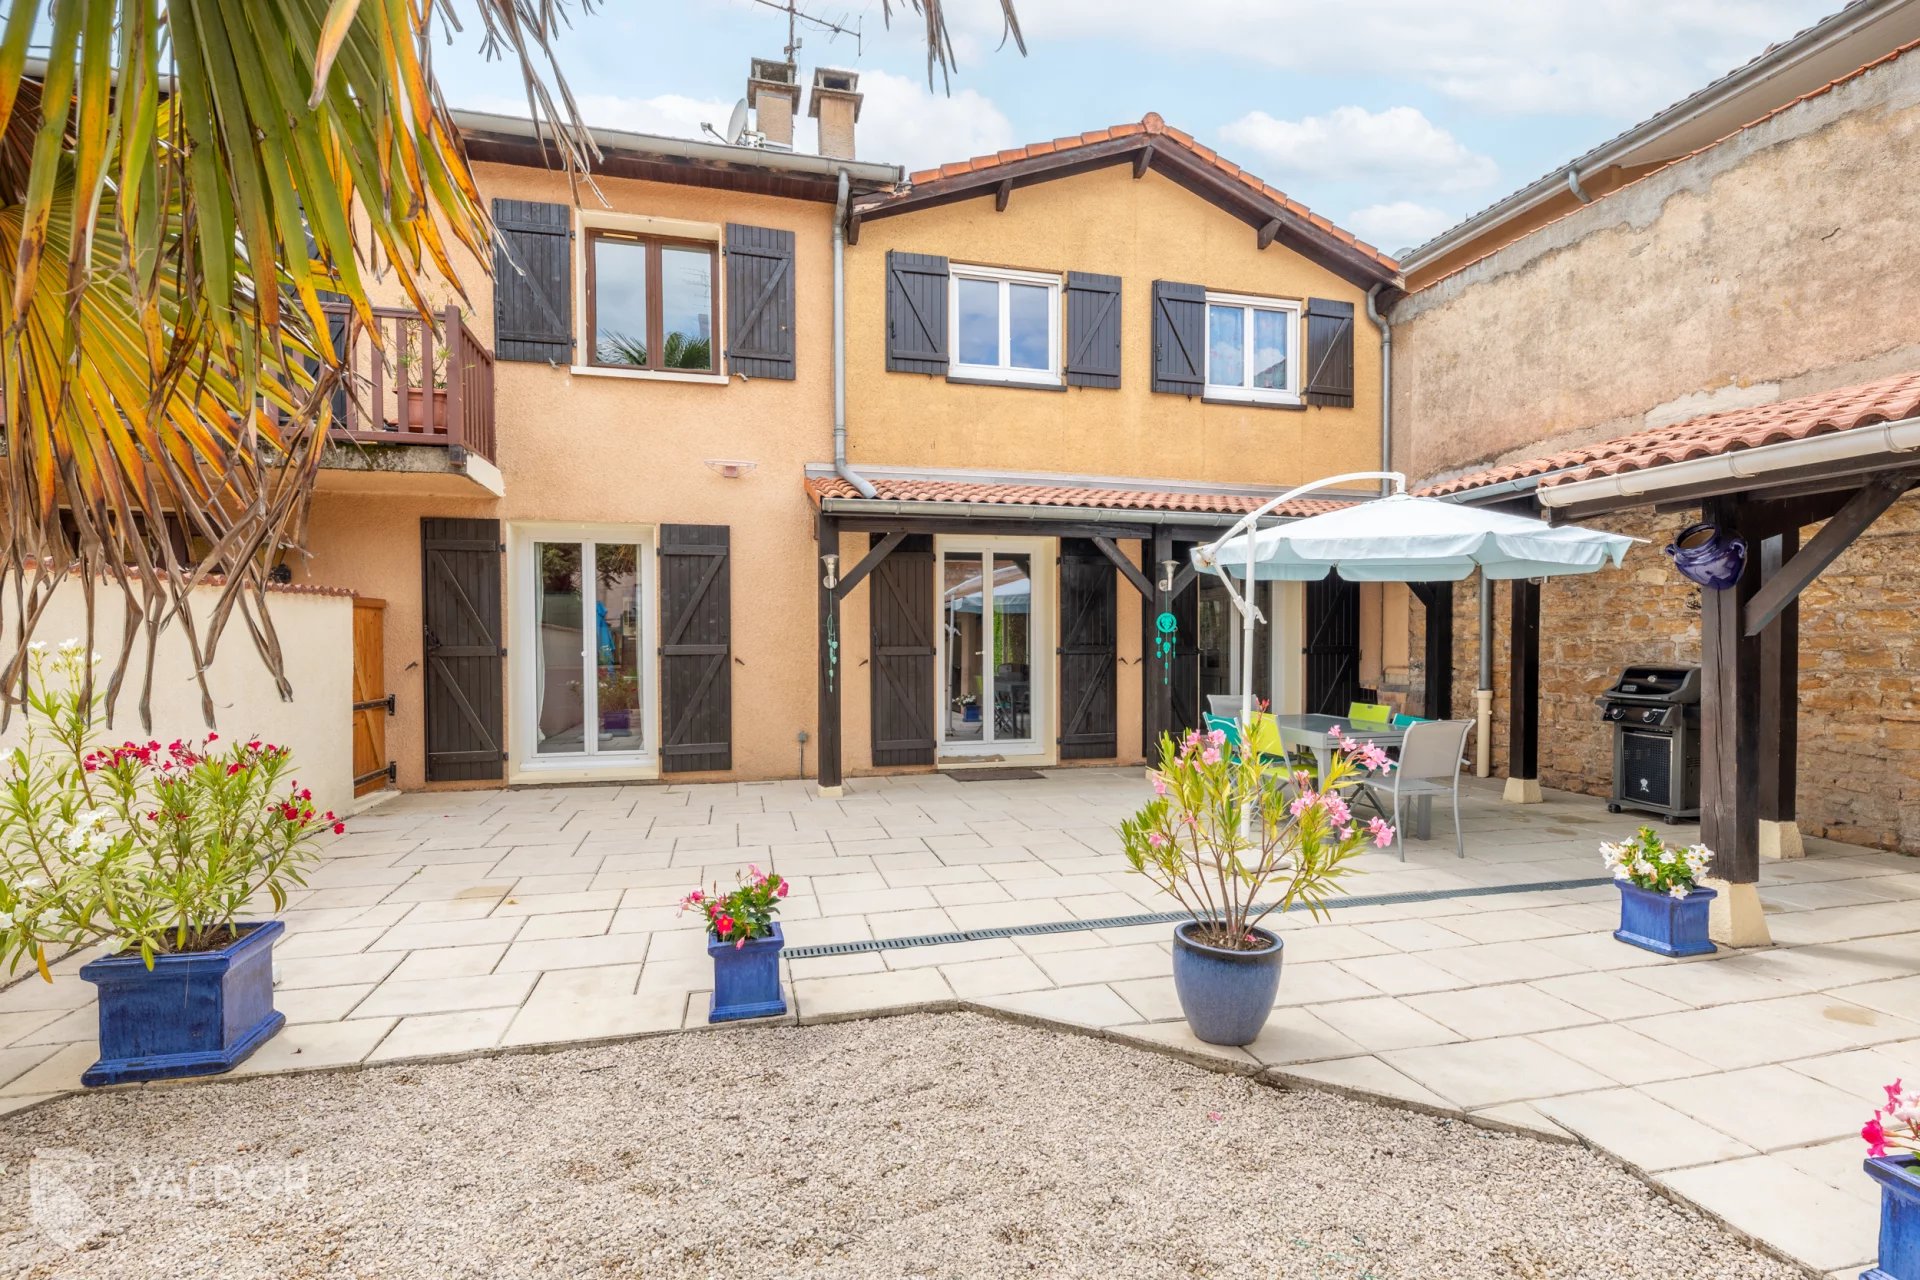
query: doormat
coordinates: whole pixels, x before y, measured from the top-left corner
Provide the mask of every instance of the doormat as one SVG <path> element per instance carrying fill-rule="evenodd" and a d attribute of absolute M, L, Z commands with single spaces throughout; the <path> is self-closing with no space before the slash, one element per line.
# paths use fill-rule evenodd
<path fill-rule="evenodd" d="M 1037 770 L 1021 767 L 1005 767 L 957 770 L 950 771 L 945 775 L 957 782 L 993 782 L 1043 780 L 1044 775 Z"/>

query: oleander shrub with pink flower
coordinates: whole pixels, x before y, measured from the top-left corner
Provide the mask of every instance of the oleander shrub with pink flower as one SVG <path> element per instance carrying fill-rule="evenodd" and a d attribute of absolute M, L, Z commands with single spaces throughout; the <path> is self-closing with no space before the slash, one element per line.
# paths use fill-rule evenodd
<path fill-rule="evenodd" d="M 1616 880 L 1625 880 L 1644 890 L 1667 894 L 1675 898 L 1687 898 L 1710 867 L 1713 853 L 1702 844 L 1677 847 L 1669 845 L 1649 826 L 1643 826 L 1627 841 L 1601 844 L 1600 849 L 1605 863 Z"/>
<path fill-rule="evenodd" d="M 0 960 L 9 974 L 28 963 L 51 981 L 47 960 L 69 948 L 105 941 L 114 953 L 137 953 L 151 969 L 156 955 L 216 951 L 234 940 L 238 914 L 263 893 L 279 911 L 316 853 L 312 842 L 324 830 L 345 830 L 331 812 L 317 812 L 310 792 L 291 777 L 290 750 L 258 739 L 224 744 L 214 732 L 201 741 L 99 743 L 97 698 L 91 696 L 89 674 L 100 659 L 69 640 L 52 653 L 40 641 L 31 646 L 26 674 L 24 739 L 0 763 Z"/>
<path fill-rule="evenodd" d="M 1394 842 L 1394 829 L 1380 816 L 1362 822 L 1349 805 L 1354 791 L 1373 773 L 1390 767 L 1385 753 L 1370 744 L 1343 743 L 1323 787 L 1307 772 L 1230 747 L 1223 731 L 1193 731 L 1178 739 L 1164 734 L 1152 780 L 1156 796 L 1119 827 L 1129 867 L 1178 900 L 1197 922 L 1200 942 L 1233 951 L 1261 946 L 1252 930 L 1270 912 L 1302 906 L 1318 917 L 1353 869 L 1350 861 L 1370 843 L 1384 848 Z M 1253 741 L 1251 732 L 1243 731 L 1241 741 Z"/>
<path fill-rule="evenodd" d="M 789 883 L 776 873 L 763 871 L 751 864 L 746 873 L 738 876 L 735 888 L 723 894 L 716 885 L 712 892 L 696 888 L 681 900 L 680 911 L 698 911 L 703 914 L 709 935 L 742 948 L 751 939 L 770 936 L 774 917 L 789 892 Z"/>
<path fill-rule="evenodd" d="M 1861 1137 L 1867 1143 L 1869 1155 L 1873 1157 L 1896 1155 L 1920 1156 L 1920 1089 L 1906 1090 L 1902 1080 L 1897 1079 L 1884 1087 L 1885 1104 L 1877 1108 L 1861 1129 Z"/>

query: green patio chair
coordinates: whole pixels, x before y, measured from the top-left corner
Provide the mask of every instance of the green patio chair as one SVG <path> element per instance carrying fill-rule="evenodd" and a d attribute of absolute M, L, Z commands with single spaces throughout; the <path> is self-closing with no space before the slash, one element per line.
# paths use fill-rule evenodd
<path fill-rule="evenodd" d="M 1397 713 L 1392 718 L 1391 723 L 1393 727 L 1403 729 L 1413 725 L 1433 722 L 1429 718 L 1413 716 L 1405 713 Z"/>
<path fill-rule="evenodd" d="M 1393 713 L 1391 707 L 1385 704 L 1375 704 L 1355 701 L 1351 703 L 1346 717 L 1353 722 L 1387 725 L 1392 719 Z"/>

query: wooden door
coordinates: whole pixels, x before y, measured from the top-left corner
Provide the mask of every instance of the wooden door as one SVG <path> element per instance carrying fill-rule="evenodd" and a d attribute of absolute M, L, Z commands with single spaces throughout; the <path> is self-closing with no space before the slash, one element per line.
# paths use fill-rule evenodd
<path fill-rule="evenodd" d="M 393 711 L 393 701 L 385 686 L 384 651 L 384 600 L 355 598 L 353 602 L 353 684 L 352 693 L 354 794 L 358 796 L 386 788 L 394 781 L 394 765 L 387 753 L 386 724 Z"/>
<path fill-rule="evenodd" d="M 1306 713 L 1345 716 L 1360 692 L 1359 671 L 1360 651 L 1359 586 L 1331 574 L 1326 579 L 1306 584 Z"/>
<path fill-rule="evenodd" d="M 662 768 L 665 773 L 731 769 L 730 529 L 726 526 L 664 525 L 660 549 L 661 685 L 663 726 Z"/>
<path fill-rule="evenodd" d="M 1059 660 L 1061 731 L 1058 739 L 1061 759 L 1106 759 L 1117 755 L 1117 714 L 1116 691 L 1117 630 L 1116 569 L 1089 540 L 1065 539 L 1062 543 L 1059 564 L 1060 631 Z"/>
<path fill-rule="evenodd" d="M 870 574 L 871 702 L 871 756 L 874 765 L 932 765 L 935 759 L 936 667 L 934 628 L 936 624 L 935 558 L 931 537 L 916 534 L 903 540 Z"/>
<path fill-rule="evenodd" d="M 429 781 L 501 779 L 504 773 L 502 673 L 506 651 L 501 642 L 502 551 L 499 520 L 422 518 L 423 649 L 425 698 L 426 776 Z"/>

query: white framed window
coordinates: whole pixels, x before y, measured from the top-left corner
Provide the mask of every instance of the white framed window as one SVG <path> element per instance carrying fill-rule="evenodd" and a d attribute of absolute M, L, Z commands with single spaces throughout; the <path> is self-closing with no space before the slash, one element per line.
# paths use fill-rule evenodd
<path fill-rule="evenodd" d="M 950 265 L 949 325 L 952 347 L 950 374 L 957 377 L 1043 385 L 1060 385 L 1060 276 L 1043 273 L 957 264 Z"/>
<path fill-rule="evenodd" d="M 1205 397 L 1259 403 L 1300 404 L 1300 304 L 1296 301 L 1211 292 L 1206 295 L 1207 323 Z"/>

